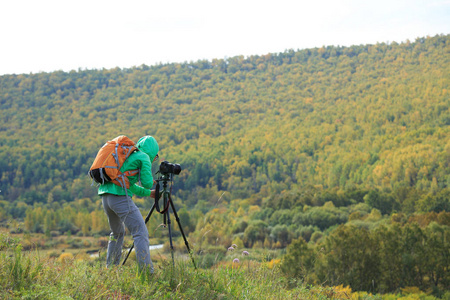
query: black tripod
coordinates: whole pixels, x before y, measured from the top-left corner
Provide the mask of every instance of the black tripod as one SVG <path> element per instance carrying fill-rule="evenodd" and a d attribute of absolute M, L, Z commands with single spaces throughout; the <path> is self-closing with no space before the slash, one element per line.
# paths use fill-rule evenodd
<path fill-rule="evenodd" d="M 179 227 L 180 231 L 182 235 L 187 249 L 195 269 L 196 267 L 189 245 L 183 230 L 176 210 L 171 198 L 171 194 L 167 187 L 168 187 L 168 182 L 173 180 L 172 179 L 173 174 L 161 174 L 161 177 L 157 181 L 156 189 L 155 194 L 155 202 L 152 207 L 145 219 L 145 225 L 148 222 L 152 214 L 155 209 L 160 213 L 164 215 L 164 225 L 169 227 L 168 228 L 170 245 L 173 265 L 174 265 L 174 251 L 172 239 L 171 223 L 169 211 L 170 206 L 174 215 Z M 123 265 L 125 264 L 130 254 L 134 247 L 134 242 L 126 256 L 122 264 Z M 161 211 L 159 207 L 159 201 L 161 194 L 163 197 L 163 201 L 164 209 Z M 161 193 L 159 191 L 160 183 L 161 181 L 163 185 L 163 189 Z"/>

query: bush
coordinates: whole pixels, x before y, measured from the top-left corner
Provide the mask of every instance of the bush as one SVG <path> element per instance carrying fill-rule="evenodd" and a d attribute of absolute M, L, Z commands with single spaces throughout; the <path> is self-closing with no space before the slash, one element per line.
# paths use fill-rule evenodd
<path fill-rule="evenodd" d="M 84 244 L 83 246 L 83 241 L 81 239 L 77 238 L 75 239 L 71 239 L 66 242 L 71 246 L 71 247 L 76 249 L 83 248 Z"/>
<path fill-rule="evenodd" d="M 48 257 L 51 258 L 57 258 L 61 255 L 56 251 L 52 251 L 48 253 Z"/>
<path fill-rule="evenodd" d="M 199 254 L 197 257 L 198 262 L 197 265 L 202 268 L 209 268 L 215 265 L 219 262 L 222 261 L 225 257 L 227 250 L 225 247 L 217 246 L 211 246 L 206 248 L 199 252 Z"/>
<path fill-rule="evenodd" d="M 281 265 L 281 269 L 287 276 L 295 278 L 299 278 L 307 282 L 312 282 L 311 276 L 314 270 L 314 265 L 315 257 L 313 249 L 310 248 L 307 243 L 303 238 L 298 238 L 300 239 L 295 240 L 288 246 L 287 250 L 287 254 L 283 257 Z"/>
<path fill-rule="evenodd" d="M 66 253 L 62 253 L 57 260 L 59 263 L 66 264 L 72 262 L 74 259 L 74 257 L 72 253 L 64 252 Z"/>

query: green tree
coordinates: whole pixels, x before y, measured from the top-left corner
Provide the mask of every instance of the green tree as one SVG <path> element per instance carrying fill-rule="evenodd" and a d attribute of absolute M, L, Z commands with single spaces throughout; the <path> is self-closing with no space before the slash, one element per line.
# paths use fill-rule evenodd
<path fill-rule="evenodd" d="M 289 228 L 285 225 L 277 225 L 272 228 L 272 229 L 270 233 L 270 236 L 274 242 L 279 242 L 283 248 L 284 247 L 285 247 L 291 242 L 292 234 L 288 229 Z"/>
<path fill-rule="evenodd" d="M 268 234 L 268 224 L 260 220 L 256 221 L 254 221 L 247 226 L 244 232 L 243 238 L 244 244 L 248 247 L 252 247 L 255 242 L 259 241 L 262 243 L 264 242 L 265 238 Z"/>
<path fill-rule="evenodd" d="M 382 271 L 379 262 L 379 245 L 367 229 L 341 225 L 326 238 L 322 245 L 316 247 L 323 247 L 323 257 L 316 262 L 317 275 L 319 282 L 327 282 L 331 285 L 349 285 L 355 290 L 376 291 Z"/>
<path fill-rule="evenodd" d="M 283 258 L 281 264 L 281 269 L 283 273 L 290 277 L 299 278 L 304 280 L 305 282 L 312 283 L 314 282 L 314 268 L 316 257 L 315 251 L 311 248 L 308 245 L 302 238 L 298 238 L 300 239 L 295 240 L 288 246 L 286 255 Z"/>

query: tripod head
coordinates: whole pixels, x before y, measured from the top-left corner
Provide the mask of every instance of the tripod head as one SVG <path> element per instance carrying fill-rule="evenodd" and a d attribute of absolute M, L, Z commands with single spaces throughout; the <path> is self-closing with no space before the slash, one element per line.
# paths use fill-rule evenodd
<path fill-rule="evenodd" d="M 159 171 L 155 174 L 160 174 L 158 179 L 154 180 L 158 183 L 162 182 L 163 184 L 167 185 L 167 182 L 172 182 L 173 180 L 173 174 L 169 173 L 167 174 L 160 173 L 160 171 Z"/>

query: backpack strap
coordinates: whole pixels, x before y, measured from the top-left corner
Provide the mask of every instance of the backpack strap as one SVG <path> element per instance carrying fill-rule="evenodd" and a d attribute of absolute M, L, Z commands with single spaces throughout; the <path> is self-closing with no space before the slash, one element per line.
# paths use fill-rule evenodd
<path fill-rule="evenodd" d="M 130 176 L 134 176 L 140 174 L 140 170 L 129 170 L 118 175 L 118 177 L 114 180 L 111 181 L 114 183 L 120 186 L 125 189 L 128 189 L 130 185 L 128 177 Z"/>
<path fill-rule="evenodd" d="M 117 166 L 118 167 L 112 166 L 105 166 L 105 168 L 111 168 L 118 169 L 120 173 L 116 179 L 111 181 L 113 182 L 113 183 L 122 187 L 125 191 L 127 194 L 127 190 L 129 187 L 129 182 L 128 177 L 131 176 L 139 175 L 139 181 L 140 179 L 140 171 L 139 169 L 126 171 L 122 173 L 120 170 L 121 166 L 118 158 L 118 149 L 119 145 L 117 142 L 115 148 L 115 153 L 112 154 L 115 159 Z M 137 147 L 133 146 L 127 146 L 123 144 L 121 146 L 124 150 L 125 157 L 124 162 L 134 151 L 139 151 Z"/>

